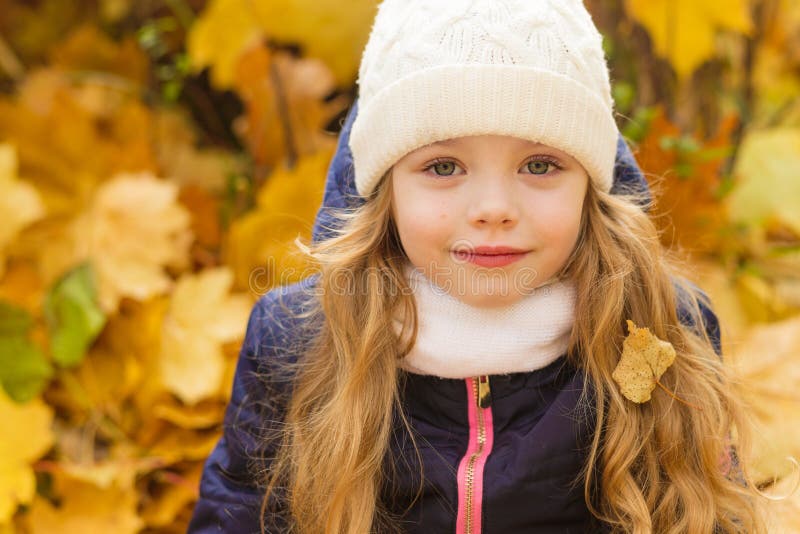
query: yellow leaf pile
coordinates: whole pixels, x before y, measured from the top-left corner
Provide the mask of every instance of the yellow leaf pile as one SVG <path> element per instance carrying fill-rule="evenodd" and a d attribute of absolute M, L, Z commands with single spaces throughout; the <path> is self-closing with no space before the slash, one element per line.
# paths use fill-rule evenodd
<path fill-rule="evenodd" d="M 659 339 L 650 332 L 648 328 L 639 328 L 629 319 L 627 323 L 629 333 L 623 343 L 623 350 L 620 360 L 612 374 L 613 379 L 617 382 L 623 395 L 628 399 L 636 403 L 643 403 L 649 401 L 652 393 L 662 375 L 674 361 L 676 354 L 673 346 L 668 342 Z"/>

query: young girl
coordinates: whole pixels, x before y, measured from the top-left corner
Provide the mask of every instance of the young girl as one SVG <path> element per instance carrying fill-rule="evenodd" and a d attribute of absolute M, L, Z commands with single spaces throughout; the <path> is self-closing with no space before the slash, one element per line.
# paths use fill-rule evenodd
<path fill-rule="evenodd" d="M 645 209 L 649 199 L 644 181 L 615 125 L 607 68 L 599 34 L 580 0 L 385 0 L 380 6 L 359 70 L 359 100 L 345 123 L 309 252 L 320 273 L 262 296 L 251 313 L 221 440 L 206 464 L 190 532 L 419 533 L 763 532 L 754 486 L 746 483 L 729 441 L 734 431 L 739 447 L 748 444 L 742 411 L 720 357 L 718 323 L 697 289 L 672 274 Z M 639 404 L 624 397 L 612 374 L 620 359 L 628 319 L 674 346 L 677 357 L 661 378 L 650 400 Z"/>

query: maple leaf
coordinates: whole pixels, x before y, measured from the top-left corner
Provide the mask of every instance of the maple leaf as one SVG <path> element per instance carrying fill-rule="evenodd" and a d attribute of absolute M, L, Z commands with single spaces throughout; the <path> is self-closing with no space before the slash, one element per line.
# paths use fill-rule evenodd
<path fill-rule="evenodd" d="M 750 132 L 742 143 L 734 171 L 738 183 L 727 200 L 732 220 L 757 231 L 757 239 L 763 239 L 767 225 L 783 225 L 796 235 L 800 234 L 800 147 L 800 128 L 778 128 L 774 129 Z"/>
<path fill-rule="evenodd" d="M 194 69 L 199 70 L 211 65 L 210 77 L 213 85 L 219 89 L 229 89 L 234 77 L 235 67 L 243 50 L 259 39 L 262 35 L 260 25 L 254 16 L 249 2 L 243 2 L 239 0 L 211 0 L 202 13 L 195 21 L 189 32 L 186 43 L 188 56 Z"/>
<path fill-rule="evenodd" d="M 765 17 L 765 25 L 760 34 L 762 38 L 758 40 L 753 69 L 752 78 L 757 99 L 753 123 L 761 124 L 780 123 L 791 124 L 791 110 L 793 105 L 795 114 L 800 111 L 800 101 L 797 97 L 800 93 L 800 78 L 797 74 L 797 70 L 800 65 L 800 3 L 794 0 L 780 0 L 762 8 L 771 16 Z"/>
<path fill-rule="evenodd" d="M 679 77 L 686 78 L 702 63 L 715 55 L 714 37 L 718 30 L 728 30 L 748 34 L 752 32 L 753 27 L 747 0 L 625 0 L 626 9 L 630 15 L 647 29 L 654 43 L 656 53 L 668 59 L 674 67 Z"/>
<path fill-rule="evenodd" d="M 159 165 L 162 170 L 161 174 L 169 178 L 170 182 L 186 187 L 200 188 L 208 192 L 220 192 L 224 190 L 228 175 L 232 173 L 241 174 L 246 171 L 245 156 L 210 146 L 198 147 L 198 136 L 188 114 L 180 109 L 153 109 L 154 133 L 154 142 Z"/>
<path fill-rule="evenodd" d="M 45 298 L 44 309 L 51 333 L 51 348 L 54 361 L 63 366 L 70 366 L 79 363 L 85 355 L 87 348 L 103 328 L 106 318 L 97 305 L 94 275 L 89 265 L 84 264 L 69 272 L 49 291 Z"/>
<path fill-rule="evenodd" d="M 346 12 L 342 11 L 340 3 L 336 0 L 259 0 L 252 3 L 254 14 L 264 30 L 266 35 L 280 42 L 300 43 L 308 56 L 320 59 L 332 69 L 337 81 L 341 85 L 350 84 L 356 73 L 363 49 L 366 44 L 378 4 L 378 0 L 350 0 Z"/>
<path fill-rule="evenodd" d="M 187 505 L 191 505 L 197 498 L 203 463 L 199 461 L 190 467 L 177 471 L 159 471 L 152 477 L 158 484 L 145 502 L 141 514 L 147 525 L 151 527 L 164 527 L 175 524 L 176 517 Z"/>
<path fill-rule="evenodd" d="M 797 362 L 797 355 L 800 351 L 800 317 L 794 317 L 776 323 L 757 325 L 741 336 L 740 342 L 733 345 L 730 354 L 731 363 L 742 377 L 744 386 L 742 393 L 756 421 L 758 432 L 753 444 L 753 456 L 749 464 L 750 473 L 756 481 L 765 482 L 775 477 L 796 477 L 795 468 L 786 458 L 790 456 L 800 459 L 800 395 L 797 390 L 797 385 L 800 381 L 800 367 Z"/>
<path fill-rule="evenodd" d="M 177 201 L 178 189 L 175 185 L 159 179 L 148 173 L 135 174 L 120 174 L 101 186 L 97 191 L 90 208 L 73 222 L 71 234 L 76 257 L 73 261 L 90 261 L 97 274 L 99 302 L 106 312 L 115 310 L 121 297 L 126 296 L 141 300 L 166 292 L 172 287 L 172 280 L 163 270 L 168 266 L 181 268 L 186 266 L 191 238 L 189 212 Z"/>
<path fill-rule="evenodd" d="M 309 59 L 297 59 L 284 52 L 273 52 L 264 46 L 255 46 L 245 52 L 236 66 L 234 85 L 246 105 L 246 113 L 234 122 L 234 130 L 245 142 L 259 167 L 271 167 L 283 159 L 290 161 L 332 146 L 334 142 L 333 136 L 324 133 L 323 128 L 330 118 L 343 109 L 346 103 L 344 96 L 326 102 L 325 97 L 334 89 L 334 80 L 327 66 L 319 60 Z"/>
<path fill-rule="evenodd" d="M 233 275 L 229 268 L 206 269 L 195 275 L 184 275 L 178 282 L 172 294 L 170 306 L 163 324 L 161 357 L 159 361 L 162 380 L 165 386 L 187 404 L 193 404 L 218 392 L 225 369 L 225 359 L 221 347 L 222 343 L 240 338 L 243 334 L 252 303 L 248 295 L 227 295 L 233 282 Z"/>
<path fill-rule="evenodd" d="M 34 473 L 30 464 L 48 451 L 54 441 L 50 426 L 53 418 L 52 410 L 40 399 L 35 399 L 24 404 L 18 404 L 10 400 L 0 387 L 0 419 L 3 423 L 0 427 L 0 525 L 6 523 L 14 513 L 18 504 L 29 504 L 34 496 L 36 484 Z"/>
<path fill-rule="evenodd" d="M 242 52 L 262 37 L 284 43 L 301 45 L 308 56 L 320 59 L 332 69 L 337 83 L 344 86 L 353 82 L 378 4 L 377 0 L 357 0 L 349 3 L 346 11 L 341 10 L 341 4 L 334 0 L 257 0 L 246 2 L 235 0 L 211 0 L 191 28 L 187 41 L 188 54 L 195 69 L 211 66 L 211 78 L 216 88 L 225 89 L 232 85 L 237 61 Z"/>
<path fill-rule="evenodd" d="M 0 226 L 0 279 L 4 275 L 6 260 L 4 250 L 23 228 L 45 215 L 45 210 L 39 194 L 33 186 L 19 180 L 17 176 L 17 158 L 15 149 L 8 144 L 0 144 L 0 211 L 3 215 L 3 222 Z"/>
<path fill-rule="evenodd" d="M 33 325 L 33 318 L 24 310 L 0 301 L 0 385 L 16 402 L 26 402 L 38 396 L 47 384 L 53 373 L 52 366 L 41 351 L 29 338 L 28 332 Z"/>
<path fill-rule="evenodd" d="M 134 487 L 127 487 L 116 484 L 110 484 L 104 487 L 75 478 L 65 473 L 56 472 L 54 477 L 56 490 L 59 497 L 59 507 L 55 506 L 45 499 L 37 497 L 30 509 L 31 534 L 42 534 L 56 532 L 63 534 L 81 534 L 89 532 L 106 532 L 118 534 L 136 534 L 143 526 L 143 522 L 137 513 L 138 497 Z"/>
<path fill-rule="evenodd" d="M 225 260 L 236 273 L 236 287 L 246 287 L 260 295 L 276 285 L 290 283 L 304 278 L 309 274 L 307 261 L 299 252 L 294 242 L 299 235 L 309 239 L 316 212 L 322 200 L 326 173 L 332 154 L 332 150 L 323 150 L 318 153 L 301 159 L 293 169 L 277 169 L 268 179 L 258 194 L 258 207 L 234 222 L 231 226 Z"/>
<path fill-rule="evenodd" d="M 673 346 L 668 342 L 659 339 L 651 333 L 648 328 L 639 328 L 629 319 L 627 322 L 629 334 L 624 341 L 621 358 L 612 374 L 612 378 L 617 382 L 623 395 L 628 399 L 636 403 L 642 403 L 648 401 L 660 378 L 674 361 L 676 354 Z"/>

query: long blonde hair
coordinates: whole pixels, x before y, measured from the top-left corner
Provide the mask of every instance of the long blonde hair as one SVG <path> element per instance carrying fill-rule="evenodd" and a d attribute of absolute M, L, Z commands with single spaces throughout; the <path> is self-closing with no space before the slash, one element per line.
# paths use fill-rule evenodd
<path fill-rule="evenodd" d="M 593 514 L 619 532 L 711 533 L 717 526 L 727 532 L 761 533 L 765 530 L 754 484 L 745 485 L 720 469 L 733 431 L 740 451 L 747 452 L 749 436 L 743 408 L 731 386 L 735 383 L 705 334 L 682 324 L 676 312 L 676 282 L 650 219 L 632 198 L 608 195 L 589 186 L 578 243 L 562 274 L 575 280 L 578 288 L 576 319 L 567 356 L 585 375 L 582 405 L 597 421 L 582 477 L 587 505 Z M 342 227 L 333 237 L 305 248 L 320 270 L 309 316 L 319 319 L 314 341 L 294 365 L 293 385 L 277 445 L 277 453 L 268 470 L 262 515 L 276 507 L 288 507 L 289 531 L 300 533 L 362 533 L 392 530 L 392 519 L 380 501 L 381 487 L 387 481 L 386 458 L 393 426 L 407 423 L 400 408 L 398 360 L 413 346 L 417 329 L 414 303 L 402 271 L 405 258 L 391 215 L 391 170 L 383 177 L 370 198 L 355 211 L 341 211 Z M 650 402 L 638 406 L 623 398 L 610 376 L 620 356 L 626 318 L 674 344 L 678 357 L 660 381 L 693 408 L 656 389 Z M 700 320 L 698 298 L 688 286 L 679 292 L 686 307 Z M 399 337 L 392 327 L 392 317 L 398 310 L 411 318 Z"/>

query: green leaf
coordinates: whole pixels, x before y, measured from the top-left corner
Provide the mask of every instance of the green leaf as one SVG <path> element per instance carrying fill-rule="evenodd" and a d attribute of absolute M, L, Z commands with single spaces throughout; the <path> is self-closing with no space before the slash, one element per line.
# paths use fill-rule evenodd
<path fill-rule="evenodd" d="M 80 364 L 88 349 L 105 324 L 107 318 L 97 303 L 94 275 L 89 264 L 82 264 L 66 274 L 53 286 L 45 298 L 44 310 L 51 336 L 51 348 L 54 361 L 65 368 Z"/>
<path fill-rule="evenodd" d="M 0 337 L 26 334 L 32 325 L 33 321 L 28 312 L 9 303 L 4 301 L 0 301 Z"/>
<path fill-rule="evenodd" d="M 53 373 L 52 367 L 43 354 L 27 337 L 27 333 L 34 321 L 24 309 L 18 308 L 6 302 L 0 302 L 0 383 L 11 398 L 18 402 L 25 402 L 34 398 L 43 390 Z"/>

